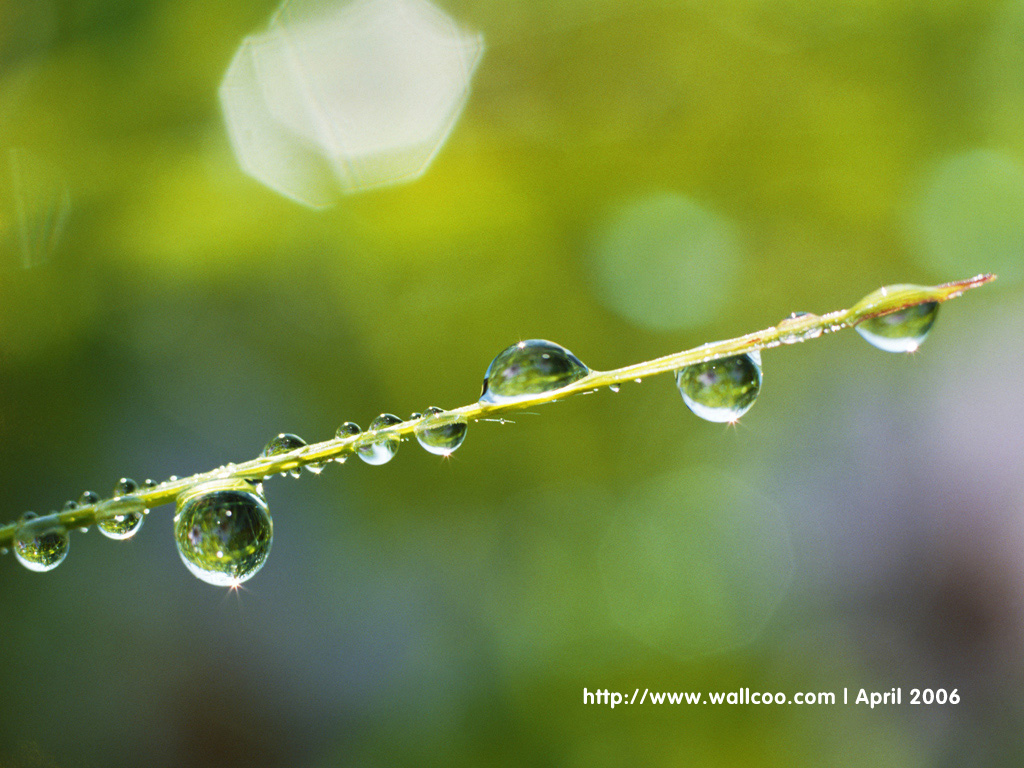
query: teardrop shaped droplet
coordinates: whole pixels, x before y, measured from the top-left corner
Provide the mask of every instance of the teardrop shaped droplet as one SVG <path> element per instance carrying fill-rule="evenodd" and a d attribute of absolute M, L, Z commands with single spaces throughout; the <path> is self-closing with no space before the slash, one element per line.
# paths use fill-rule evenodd
<path fill-rule="evenodd" d="M 266 502 L 245 480 L 215 480 L 197 485 L 179 495 L 174 523 L 175 540 L 182 560 L 191 573 L 203 581 L 218 586 L 234 586 L 249 579 L 264 565 L 272 545 L 273 525 Z"/>
<path fill-rule="evenodd" d="M 927 336 L 936 319 L 939 306 L 939 302 L 924 302 L 895 312 L 868 319 L 856 325 L 855 330 L 874 347 L 892 353 L 907 353 L 916 351 Z"/>
<path fill-rule="evenodd" d="M 590 371 L 587 366 L 566 349 L 550 341 L 534 339 L 520 342 L 505 349 L 492 360 L 486 372 L 480 402 L 496 404 L 515 402 L 542 393 L 560 389 L 588 375 Z"/>
<path fill-rule="evenodd" d="M 755 352 L 698 363 L 679 370 L 676 374 L 677 385 L 685 403 L 695 415 L 713 422 L 734 422 L 751 408 L 758 396 L 762 381 L 761 360 L 759 352 Z"/>
<path fill-rule="evenodd" d="M 57 567 L 66 557 L 69 549 L 70 539 L 68 531 L 52 517 L 31 517 L 27 519 L 23 516 L 24 521 L 15 530 L 12 543 L 15 556 L 24 567 L 36 572 L 47 572 Z"/>
<path fill-rule="evenodd" d="M 468 428 L 468 424 L 465 418 L 457 416 L 444 417 L 440 415 L 444 413 L 443 409 L 432 406 L 426 410 L 426 417 L 416 426 L 414 433 L 417 440 L 422 447 L 429 452 L 442 456 L 448 456 L 461 446 L 465 438 Z"/>
<path fill-rule="evenodd" d="M 142 526 L 146 510 L 141 498 L 131 495 L 124 495 L 106 502 L 101 508 L 102 512 L 111 516 L 97 522 L 97 528 L 105 537 L 115 540 L 125 540 L 134 536 Z"/>
<path fill-rule="evenodd" d="M 399 437 L 393 436 L 371 440 L 357 447 L 356 452 L 365 463 L 373 465 L 382 465 L 391 460 L 397 452 L 401 442 Z M 371 422 L 368 428 L 367 433 L 401 423 L 401 419 L 395 415 L 386 413 L 380 415 Z"/>

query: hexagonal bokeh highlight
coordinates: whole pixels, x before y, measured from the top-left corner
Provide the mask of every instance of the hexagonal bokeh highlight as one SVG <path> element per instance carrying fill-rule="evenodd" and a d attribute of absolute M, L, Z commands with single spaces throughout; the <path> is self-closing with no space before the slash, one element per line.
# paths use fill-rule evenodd
<path fill-rule="evenodd" d="M 231 144 L 244 171 L 281 194 L 314 208 L 331 204 L 339 192 L 351 193 L 413 180 L 424 172 L 453 129 L 468 95 L 471 77 L 483 50 L 482 36 L 462 31 L 452 19 L 425 0 L 355 0 L 351 2 L 317 2 L 313 0 L 288 0 L 274 15 L 266 31 L 245 38 L 229 66 L 219 92 Z"/>

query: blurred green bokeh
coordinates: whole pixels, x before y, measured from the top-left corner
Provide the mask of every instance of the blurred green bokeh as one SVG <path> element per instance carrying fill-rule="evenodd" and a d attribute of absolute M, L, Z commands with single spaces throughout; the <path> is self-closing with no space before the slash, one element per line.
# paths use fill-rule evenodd
<path fill-rule="evenodd" d="M 241 39 L 265 25 L 276 4 L 259 0 L 0 0 L 0 520 L 56 508 L 88 487 L 105 494 L 121 476 L 162 479 L 253 457 L 279 431 L 322 441 L 341 423 L 473 402 L 491 357 L 519 339 L 547 338 L 566 346 L 592 368 L 607 369 L 769 326 L 792 312 L 837 310 L 884 283 L 937 283 L 995 270 L 1001 280 L 945 307 L 927 343 L 914 357 L 879 353 L 851 332 L 767 353 L 761 399 L 736 427 L 700 422 L 685 407 L 669 376 L 524 412 L 511 424 L 471 423 L 464 447 L 445 461 L 407 442 L 387 466 L 331 466 L 319 477 L 273 479 L 266 488 L 277 536 L 267 566 L 237 594 L 214 589 L 186 573 L 174 548 L 170 507 L 156 510 L 130 543 L 74 534 L 66 563 L 41 575 L 0 557 L 0 766 L 292 766 L 377 765 L 1020 766 L 1024 409 L 1012 390 L 1024 374 L 1024 2 L 908 0 L 642 0 L 452 0 L 437 4 L 487 46 L 460 120 L 426 173 L 415 182 L 348 197 L 324 212 L 303 208 L 244 175 L 231 151 L 217 100 L 218 85 Z M 584 706 L 582 690 L 799 691 L 886 690 L 903 687 L 903 707 Z M 961 705 L 909 706 L 911 687 L 960 689 Z"/>

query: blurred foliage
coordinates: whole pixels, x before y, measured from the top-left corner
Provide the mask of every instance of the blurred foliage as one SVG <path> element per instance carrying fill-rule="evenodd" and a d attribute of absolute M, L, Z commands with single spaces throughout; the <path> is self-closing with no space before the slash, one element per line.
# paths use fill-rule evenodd
<path fill-rule="evenodd" d="M 267 567 L 238 595 L 214 591 L 185 572 L 172 545 L 170 509 L 158 510 L 130 544 L 76 534 L 64 565 L 41 576 L 0 557 L 0 649 L 9 671 L 0 701 L 0 765 L 137 765 L 141 754 L 190 765 L 702 765 L 1019 765 L 1022 442 L 1024 410 L 1006 391 L 1024 372 L 1020 341 L 1024 173 L 1024 2 L 903 0 L 643 0 L 452 0 L 439 4 L 487 44 L 463 116 L 427 173 L 414 183 L 347 198 L 323 213 L 302 208 L 243 175 L 231 153 L 215 94 L 240 39 L 265 24 L 275 5 L 261 0 L 0 0 L 0 489 L 5 521 L 129 477 L 162 479 L 252 457 L 278 431 L 324 440 L 343 421 L 472 402 L 492 355 L 521 338 L 551 338 L 601 370 L 764 327 L 796 310 L 835 310 L 886 282 L 934 283 L 1002 269 L 1001 282 L 948 308 L 916 358 L 882 355 L 851 333 L 766 354 L 762 398 L 736 429 L 698 422 L 685 408 L 669 376 L 524 413 L 513 425 L 471 424 L 465 445 L 447 462 L 408 444 L 383 468 L 350 462 L 316 477 L 267 485 L 277 536 Z M 640 324 L 622 302 L 650 311 L 620 263 L 617 289 L 601 278 L 602 236 L 644 199 L 686 199 L 737 235 L 732 277 L 713 292 L 686 291 L 696 323 Z M 644 707 L 583 706 L 581 689 L 832 691 L 923 686 L 961 689 L 959 707 Z M 635 279 L 653 279 L 639 248 Z"/>

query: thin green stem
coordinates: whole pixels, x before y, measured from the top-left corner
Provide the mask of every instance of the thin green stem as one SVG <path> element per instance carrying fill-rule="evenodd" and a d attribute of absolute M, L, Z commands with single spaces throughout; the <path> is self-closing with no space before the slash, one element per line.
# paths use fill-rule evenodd
<path fill-rule="evenodd" d="M 929 302 L 944 302 L 995 279 L 995 275 L 988 274 L 931 287 L 902 285 L 879 289 L 848 309 L 835 311 L 821 316 L 810 314 L 787 318 L 777 325 L 732 339 L 714 342 L 659 358 L 608 371 L 595 371 L 565 387 L 499 404 L 478 402 L 443 412 L 432 417 L 441 420 L 492 418 L 604 387 L 674 371 L 692 364 L 803 341 L 853 326 L 868 319 Z M 173 502 L 182 491 L 207 480 L 239 478 L 257 481 L 307 465 L 345 458 L 360 446 L 383 438 L 404 436 L 413 433 L 420 418 L 375 430 L 307 445 L 285 454 L 257 458 L 238 464 L 229 464 L 207 472 L 180 479 L 172 478 L 151 489 L 141 490 L 133 495 L 149 509 Z M 124 512 L 117 505 L 107 500 L 47 516 L 54 524 L 70 529 L 90 526 Z M 0 527 L 0 546 L 10 546 L 17 523 Z"/>

